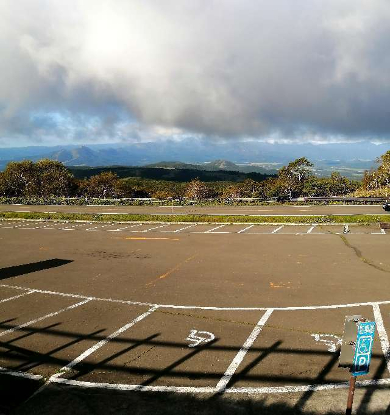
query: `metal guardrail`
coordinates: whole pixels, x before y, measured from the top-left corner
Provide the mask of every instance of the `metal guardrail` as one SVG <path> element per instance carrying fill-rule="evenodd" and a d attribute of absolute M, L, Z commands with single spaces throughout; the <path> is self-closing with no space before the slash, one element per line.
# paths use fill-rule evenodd
<path fill-rule="evenodd" d="M 375 202 L 379 203 L 386 202 L 387 199 L 384 197 L 335 197 L 331 196 L 333 197 L 304 197 L 292 199 L 290 200 L 298 202 L 301 201 L 305 202 L 312 201 L 326 201 L 330 202 L 331 201 L 352 202 Z"/>

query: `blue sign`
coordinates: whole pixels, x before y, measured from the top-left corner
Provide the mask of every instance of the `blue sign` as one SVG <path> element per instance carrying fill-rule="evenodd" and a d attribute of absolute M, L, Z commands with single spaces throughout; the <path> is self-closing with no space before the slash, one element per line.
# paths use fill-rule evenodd
<path fill-rule="evenodd" d="M 375 322 L 359 322 L 358 327 L 356 345 L 352 369 L 351 372 L 353 376 L 358 376 L 367 374 L 369 372 L 369 368 L 371 357 L 374 338 L 375 332 Z"/>

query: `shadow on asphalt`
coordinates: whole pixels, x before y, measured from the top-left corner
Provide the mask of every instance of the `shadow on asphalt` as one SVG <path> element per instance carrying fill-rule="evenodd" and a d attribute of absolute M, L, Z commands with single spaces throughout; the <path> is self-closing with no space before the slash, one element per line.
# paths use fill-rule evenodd
<path fill-rule="evenodd" d="M 311 349 L 294 349 L 280 347 L 283 342 L 279 340 L 268 347 L 250 347 L 251 355 L 257 354 L 247 366 L 240 367 L 227 386 L 232 387 L 236 383 L 244 378 L 249 382 L 277 382 L 282 386 L 286 384 L 303 384 L 324 383 L 326 376 L 326 383 L 339 382 L 339 379 L 328 376 L 329 372 L 337 365 L 338 353 L 332 353 Z M 218 339 L 189 351 L 186 355 L 162 369 L 158 367 L 125 366 L 115 363 L 115 359 L 141 346 L 165 348 L 171 349 L 173 354 L 177 350 L 187 349 L 188 343 L 163 340 L 159 339 L 160 333 L 156 333 L 143 339 L 118 337 L 110 340 L 110 344 L 116 344 L 120 349 L 103 360 L 91 363 L 84 361 L 80 362 L 72 373 L 69 379 L 78 380 L 87 374 L 99 370 L 115 374 L 136 375 L 140 375 L 146 378 L 142 385 L 149 385 L 160 378 L 168 375 L 177 379 L 196 379 L 200 378 L 220 381 L 221 373 L 210 371 L 206 373 L 193 370 L 181 370 L 180 365 L 196 356 L 200 351 L 208 349 L 222 353 L 227 352 L 238 352 L 241 347 L 218 344 Z M 92 340 L 96 343 L 107 338 L 102 333 L 104 328 L 88 333 L 81 333 L 60 329 L 61 322 L 39 328 L 33 327 L 18 327 L 19 336 L 7 341 L 0 340 L 0 356 L 10 362 L 14 371 L 27 371 L 45 364 L 60 368 L 66 366 L 69 362 L 68 358 L 59 357 L 57 353 L 85 340 Z M 297 358 L 313 355 L 322 356 L 329 358 L 323 368 L 316 377 L 308 376 L 275 375 L 270 373 L 255 374 L 251 371 L 268 355 L 296 355 Z M 49 345 L 51 338 L 63 338 L 62 344 L 45 353 L 18 345 L 18 341 L 38 334 L 45 336 Z M 386 364 L 383 354 L 373 353 L 372 360 L 380 359 L 381 363 L 373 377 L 380 380 L 385 370 Z M 7 330 L 17 327 L 9 322 L 4 322 L 0 324 L 0 329 Z"/>
<path fill-rule="evenodd" d="M 283 401 L 283 395 L 278 402 L 268 402 L 264 396 L 256 399 L 248 398 L 234 398 L 224 395 L 210 397 L 186 394 L 171 393 L 129 392 L 79 389 L 75 387 L 56 385 L 50 385 L 41 392 L 17 407 L 13 405 L 0 406 L 0 413 L 6 415 L 152 415 L 274 415 L 325 415 L 340 415 L 340 412 L 329 411 L 307 410 Z M 18 399 L 27 399 L 41 384 L 18 379 L 10 383 L 7 379 L 4 384 L 0 375 L 0 385 L 2 392 L 5 385 L 5 392 L 18 396 Z M 360 405 L 356 405 L 356 414 L 363 415 L 383 415 L 389 413 L 390 408 L 379 410 L 368 410 Z"/>
<path fill-rule="evenodd" d="M 140 415 L 149 414 L 187 415 L 194 414 L 228 414 L 298 414 L 312 415 L 309 402 L 313 397 L 313 390 L 301 393 L 293 404 L 279 395 L 280 401 L 269 403 L 265 395 L 255 398 L 218 394 L 204 396 L 187 394 L 110 391 L 95 388 L 83 389 L 66 385 L 50 385 L 28 400 L 44 382 L 0 374 L 0 414 L 38 414 L 42 415 L 71 414 L 91 415 L 124 414 Z M 338 354 L 308 349 L 295 350 L 281 347 L 283 342 L 279 340 L 268 347 L 251 347 L 252 359 L 247 365 L 240 367 L 227 386 L 231 387 L 244 378 L 254 386 L 270 382 L 290 385 L 306 383 L 315 384 L 339 382 L 329 376 L 331 371 L 337 364 Z M 118 346 L 115 352 L 102 360 L 91 363 L 81 361 L 67 377 L 76 380 L 92 372 L 112 372 L 113 383 L 117 374 L 127 375 L 129 380 L 135 375 L 144 377 L 143 385 L 149 385 L 166 376 L 180 380 L 194 379 L 198 378 L 211 379 L 214 385 L 220 380 L 221 374 L 214 371 L 206 373 L 181 369 L 183 363 L 190 360 L 203 350 L 210 348 L 222 352 L 230 351 L 239 352 L 237 346 L 224 346 L 218 344 L 219 339 L 192 350 L 174 362 L 169 362 L 165 368 L 155 367 L 126 366 L 115 363 L 115 359 L 142 345 L 169 348 L 174 353 L 175 349 L 185 350 L 188 345 L 178 342 L 169 342 L 160 340 L 160 332 L 142 339 L 114 338 L 110 342 Z M 60 329 L 60 322 L 39 328 L 27 327 L 19 329 L 19 336 L 8 341 L 0 341 L 0 356 L 15 371 L 29 371 L 46 364 L 60 368 L 70 363 L 68 359 L 59 357 L 57 353 L 87 339 L 97 342 L 104 339 L 103 329 L 84 334 Z M 321 370 L 315 377 L 303 377 L 285 376 L 269 373 L 255 374 L 251 371 L 267 357 L 274 354 L 303 355 L 321 355 L 328 358 Z M 17 345 L 18 341 L 38 334 L 46 336 L 49 345 L 51 336 L 64 339 L 63 343 L 44 353 Z M 390 405 L 386 410 L 373 412 L 368 409 L 374 394 L 379 388 L 370 387 L 360 392 L 362 396 L 357 407 L 357 414 L 390 414 Z M 383 378 L 386 370 L 386 362 L 383 355 L 374 354 L 373 359 L 381 359 L 374 374 L 375 379 Z M 0 324 L 1 329 L 12 329 L 11 319 Z M 347 390 L 343 390 L 342 396 L 347 395 Z"/>
<path fill-rule="evenodd" d="M 56 258 L 37 262 L 14 266 L 3 268 L 0 269 L 0 280 L 1 280 L 30 273 L 40 271 L 57 267 L 73 262 L 73 260 L 59 259 Z"/>

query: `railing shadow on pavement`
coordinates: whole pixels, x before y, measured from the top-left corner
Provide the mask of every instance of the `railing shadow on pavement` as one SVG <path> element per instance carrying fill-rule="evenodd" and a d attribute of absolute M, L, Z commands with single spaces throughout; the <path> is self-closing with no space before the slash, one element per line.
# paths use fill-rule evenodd
<path fill-rule="evenodd" d="M 268 402 L 265 394 L 256 397 L 221 394 L 206 397 L 175 393 L 126 392 L 78 388 L 65 385 L 51 385 L 19 408 L 15 414 L 40 414 L 103 414 L 111 413 L 95 403 L 97 394 L 100 400 L 110 402 L 115 414 L 195 414 L 289 414 L 297 414 L 314 415 L 306 405 L 313 396 L 313 391 L 304 392 L 292 405 L 281 396 L 279 402 Z M 112 338 L 110 344 L 115 346 L 113 351 L 100 360 L 84 361 L 73 368 L 72 372 L 65 376 L 70 379 L 80 379 L 94 371 L 110 372 L 115 380 L 115 374 L 128 377 L 129 385 L 133 376 L 144 378 L 140 385 L 152 385 L 163 377 L 168 376 L 178 381 L 202 377 L 209 383 L 216 384 L 223 374 L 211 369 L 206 373 L 192 369 L 188 370 L 179 367 L 184 363 L 189 361 L 204 351 L 237 353 L 241 347 L 219 344 L 219 338 L 189 352 L 163 367 L 157 364 L 146 367 L 119 364 L 116 359 L 142 346 L 167 348 L 173 351 L 180 350 L 180 356 L 188 348 L 186 343 L 160 340 L 160 333 L 155 333 L 140 339 L 125 337 Z M 250 349 L 252 360 L 243 367 L 238 369 L 229 382 L 228 388 L 244 379 L 254 386 L 263 386 L 267 384 L 294 385 L 341 382 L 329 375 L 339 355 L 320 350 L 282 348 L 280 339 L 268 347 L 254 347 Z M 69 358 L 60 357 L 57 353 L 86 340 L 90 344 L 106 339 L 102 329 L 87 333 L 83 333 L 61 330 L 59 322 L 41 328 L 25 327 L 18 330 L 19 336 L 0 342 L 0 358 L 15 370 L 25 371 L 37 368 L 42 365 L 61 368 L 69 364 Z M 268 356 L 280 354 L 297 355 L 313 355 L 330 356 L 329 360 L 316 377 L 304 376 L 286 376 L 269 373 L 254 373 L 254 369 Z M 43 383 L 0 374 L 0 391 L 3 396 L 0 400 L 0 413 L 10 413 L 9 409 L 20 404 Z M 15 344 L 19 341 L 38 335 L 45 336 L 46 345 L 50 343 L 50 336 L 57 338 L 56 347 L 44 353 Z M 366 388 L 360 405 L 356 407 L 358 414 L 378 415 L 386 412 L 370 412 L 369 405 L 375 392 L 383 387 Z M 380 363 L 373 377 L 377 379 L 382 377 L 386 369 L 386 363 L 383 355 L 373 354 L 373 360 L 380 359 Z M 75 407 L 72 398 L 88 402 L 82 412 L 78 412 L 81 407 Z M 14 327 L 8 321 L 0 324 L 0 328 L 8 329 Z M 57 403 L 61 402 L 61 412 L 57 412 Z M 122 410 L 131 401 L 128 412 Z M 64 343 L 58 346 L 58 339 L 63 339 Z M 11 399 L 7 409 L 6 399 Z M 118 407 L 120 401 L 123 407 Z"/>

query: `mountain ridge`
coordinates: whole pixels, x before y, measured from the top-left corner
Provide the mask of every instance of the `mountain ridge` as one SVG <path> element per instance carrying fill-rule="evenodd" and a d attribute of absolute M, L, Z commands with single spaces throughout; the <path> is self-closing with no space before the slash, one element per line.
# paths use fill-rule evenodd
<path fill-rule="evenodd" d="M 8 162 L 29 159 L 34 161 L 44 158 L 58 160 L 69 166 L 146 166 L 155 164 L 155 167 L 218 170 L 231 170 L 245 172 L 275 173 L 280 167 L 297 158 L 305 156 L 314 163 L 320 175 L 327 175 L 334 171 L 340 171 L 350 177 L 362 177 L 364 171 L 375 167 L 375 159 L 389 150 L 390 144 L 383 144 L 377 145 L 369 142 L 329 144 L 316 145 L 312 144 L 274 144 L 253 141 L 243 142 L 227 141 L 223 142 L 195 140 L 178 141 L 168 140 L 159 142 L 92 144 L 77 145 L 73 144 L 68 144 L 61 146 L 37 146 L 6 148 L 0 148 L 0 169 L 4 169 Z M 160 160 L 169 160 L 164 162 Z"/>

